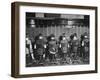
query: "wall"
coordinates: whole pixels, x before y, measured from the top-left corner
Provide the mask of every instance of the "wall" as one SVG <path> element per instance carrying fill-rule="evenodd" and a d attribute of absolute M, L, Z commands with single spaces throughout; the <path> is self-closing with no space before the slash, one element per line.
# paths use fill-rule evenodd
<path fill-rule="evenodd" d="M 13 78 L 10 75 L 11 62 L 10 58 L 11 60 L 11 2 L 16 1 L 14 0 L 1 0 L 0 5 L 0 11 L 1 9 L 0 14 L 0 64 L 1 62 L 0 69 L 0 80 L 17 80 L 17 79 Z M 98 54 L 98 72 L 97 74 L 88 74 L 72 75 L 56 76 L 48 77 L 44 77 L 32 78 L 28 78 L 24 79 L 26 78 L 19 79 L 18 80 L 100 80 L 100 54 Z M 35 2 L 48 3 L 63 4 L 70 4 L 83 5 L 94 6 L 98 6 L 99 10 L 100 8 L 100 0 L 15 0 L 18 1 L 24 1 Z M 98 32 L 100 35 L 99 29 L 100 29 L 99 25 L 100 27 L 100 22 L 98 25 Z M 98 37 L 98 44 L 100 44 L 100 37 Z M 98 16 L 98 23 L 100 20 L 100 16 Z M 98 14 L 100 14 L 100 11 L 98 11 Z M 100 51 L 99 49 L 98 53 L 100 52 Z M 100 45 L 97 46 L 100 47 Z"/>
<path fill-rule="evenodd" d="M 29 38 L 33 41 L 34 41 L 34 37 L 38 35 L 40 33 L 44 34 L 42 35 L 46 37 L 52 34 L 54 34 L 57 40 L 59 39 L 59 35 L 60 36 L 64 33 L 66 33 L 66 36 L 69 40 L 69 38 L 72 34 L 76 33 L 79 40 L 80 40 L 81 35 L 85 33 L 85 32 L 89 33 L 89 28 L 87 27 L 79 27 L 77 26 L 73 28 L 65 28 L 65 26 L 60 26 L 62 25 L 58 26 L 49 26 L 45 28 L 46 27 L 42 28 L 44 27 L 40 28 L 42 27 L 36 28 L 34 28 L 30 27 L 26 29 L 27 34 L 28 32 Z"/>

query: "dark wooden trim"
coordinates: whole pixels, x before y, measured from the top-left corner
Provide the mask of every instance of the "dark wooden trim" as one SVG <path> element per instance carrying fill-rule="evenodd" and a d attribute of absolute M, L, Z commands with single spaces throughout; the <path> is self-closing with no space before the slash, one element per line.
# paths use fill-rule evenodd
<path fill-rule="evenodd" d="M 41 6 L 42 7 L 43 6 L 48 7 L 52 7 L 65 8 L 69 8 L 82 9 L 96 9 L 98 7 L 94 6 L 88 6 L 76 5 L 69 5 L 65 4 L 67 5 L 63 4 L 55 4 L 43 3 L 38 3 L 26 2 L 21 2 L 15 1 L 17 2 L 13 2 L 15 3 L 20 6 L 20 5 L 27 6 Z"/>
<path fill-rule="evenodd" d="M 73 5 L 67 5 L 57 4 L 53 4 L 37 3 L 21 2 L 14 2 L 13 4 L 12 2 L 11 9 L 11 17 L 12 15 L 11 22 L 11 76 L 16 78 L 31 77 L 35 77 L 48 76 L 52 76 L 65 75 L 80 74 L 93 73 L 97 73 L 97 65 L 98 67 L 97 62 L 97 48 L 98 50 L 97 43 L 98 45 L 97 40 L 98 39 L 97 36 L 98 36 L 97 31 L 98 27 L 97 29 L 97 23 L 98 25 L 97 20 L 97 12 L 98 14 L 97 7 L 95 6 L 89 6 Z M 89 71 L 83 71 L 69 72 L 65 72 L 51 73 L 35 74 L 26 74 L 20 75 L 19 72 L 20 72 L 19 69 L 20 71 L 19 64 L 19 60 L 20 62 L 19 57 L 19 49 L 20 51 L 19 46 L 19 38 L 20 40 L 19 36 L 20 32 L 19 27 L 20 22 L 19 19 L 19 14 L 20 16 L 19 11 L 19 7 L 23 5 L 24 6 L 39 6 L 43 7 L 41 6 L 50 7 L 64 8 L 68 8 L 81 9 L 86 9 L 95 10 L 95 15 L 96 13 L 95 18 L 95 50 L 96 48 L 95 53 L 95 70 Z"/>
<path fill-rule="evenodd" d="M 12 15 L 11 20 L 11 76 L 14 77 L 15 73 L 15 64 L 14 66 L 15 60 L 15 50 L 14 46 L 15 42 L 15 36 L 14 38 L 15 34 L 15 29 L 14 28 L 15 20 L 14 19 L 15 13 L 14 9 L 15 11 L 15 5 L 14 2 L 11 6 L 11 17 Z"/>
<path fill-rule="evenodd" d="M 13 3 L 12 3 L 11 7 L 12 5 L 11 9 L 12 7 L 11 14 L 12 17 L 11 20 L 12 18 L 11 23 L 11 29 L 12 27 L 11 32 L 11 36 L 12 34 L 11 39 L 11 45 L 12 43 L 11 50 L 12 52 L 11 53 L 12 57 L 11 55 L 11 63 L 12 61 L 11 68 L 11 69 L 12 74 L 10 75 L 14 77 L 19 74 L 19 32 L 20 34 L 19 29 L 19 6 L 17 4 Z"/>
<path fill-rule="evenodd" d="M 39 77 L 52 76 L 56 76 L 67 75 L 71 75 L 84 74 L 91 74 L 89 73 L 93 74 L 91 73 L 97 73 L 97 72 L 93 70 L 91 71 L 82 71 L 70 72 L 65 72 L 53 73 L 49 73 L 37 74 L 24 74 L 26 75 L 22 74 L 24 75 L 18 75 L 14 77 L 16 78 L 24 78 L 35 77 Z"/>
<path fill-rule="evenodd" d="M 98 72 L 98 8 L 96 8 L 95 11 L 95 71 Z"/>

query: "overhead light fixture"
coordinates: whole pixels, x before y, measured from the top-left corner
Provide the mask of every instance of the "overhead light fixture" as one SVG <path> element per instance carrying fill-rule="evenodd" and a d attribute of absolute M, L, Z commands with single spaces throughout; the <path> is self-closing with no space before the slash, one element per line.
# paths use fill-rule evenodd
<path fill-rule="evenodd" d="M 31 19 L 30 22 L 30 26 L 34 28 L 35 27 L 35 23 L 34 19 Z"/>
<path fill-rule="evenodd" d="M 69 29 L 73 27 L 70 25 L 66 25 L 65 28 L 69 28 Z"/>

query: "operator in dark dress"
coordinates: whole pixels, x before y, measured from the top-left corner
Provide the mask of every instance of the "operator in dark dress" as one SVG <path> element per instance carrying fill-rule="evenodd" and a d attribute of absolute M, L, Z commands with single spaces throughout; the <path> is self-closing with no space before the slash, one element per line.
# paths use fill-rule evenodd
<path fill-rule="evenodd" d="M 35 60 L 39 63 L 43 63 L 44 57 L 45 55 L 46 43 L 44 39 L 44 36 L 41 34 L 39 34 L 39 35 L 35 37 L 34 50 L 35 51 L 34 54 Z"/>
<path fill-rule="evenodd" d="M 47 48 L 50 61 L 55 61 L 56 60 L 56 56 L 58 51 L 57 40 L 56 42 L 55 36 L 56 35 L 52 34 L 48 37 L 48 47 Z"/>
<path fill-rule="evenodd" d="M 59 52 L 62 59 L 63 61 L 66 57 L 67 55 L 68 57 L 68 49 L 69 45 L 68 44 L 68 39 L 67 41 L 66 36 L 64 32 L 59 38 Z"/>
<path fill-rule="evenodd" d="M 74 33 L 71 41 L 71 48 L 72 52 L 71 50 L 72 53 L 71 53 L 74 59 L 78 57 L 78 54 L 79 50 L 78 52 L 79 46 L 79 41 L 77 37 L 77 35 L 78 34 Z"/>
<path fill-rule="evenodd" d="M 82 35 L 81 36 L 81 57 L 85 58 L 89 58 L 89 36 L 86 32 Z"/>

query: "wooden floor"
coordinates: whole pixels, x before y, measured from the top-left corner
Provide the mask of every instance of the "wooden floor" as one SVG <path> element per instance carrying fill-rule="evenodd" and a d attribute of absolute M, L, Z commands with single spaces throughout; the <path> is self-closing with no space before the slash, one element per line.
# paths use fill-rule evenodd
<path fill-rule="evenodd" d="M 59 57 L 54 60 L 50 61 L 49 59 L 44 60 L 40 62 L 36 61 L 37 60 L 32 60 L 31 62 L 26 65 L 26 67 L 33 67 L 46 66 L 55 66 L 68 65 L 82 65 L 89 64 L 89 58 L 76 57 L 72 58 L 74 57 L 70 57 L 66 56 L 66 57 L 62 59 L 63 58 L 59 58 Z"/>

